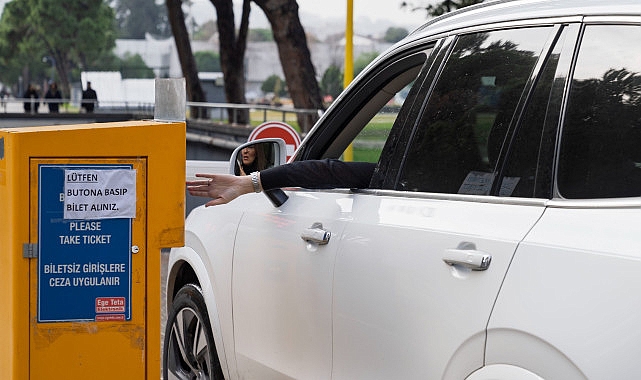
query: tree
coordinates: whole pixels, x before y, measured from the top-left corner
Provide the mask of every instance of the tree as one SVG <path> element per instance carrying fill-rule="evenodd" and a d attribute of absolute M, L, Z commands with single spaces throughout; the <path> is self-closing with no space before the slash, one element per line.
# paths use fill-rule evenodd
<path fill-rule="evenodd" d="M 62 92 L 67 97 L 70 92 L 70 73 L 73 68 L 88 70 L 115 46 L 114 11 L 103 1 L 70 0 L 63 2 L 56 0 L 15 0 L 6 4 L 0 22 L 0 50 L 3 64 L 24 67 L 25 80 L 29 81 L 29 68 L 34 66 L 34 61 L 42 61 L 45 57 L 55 64 Z"/>
<path fill-rule="evenodd" d="M 156 0 L 111 0 L 111 5 L 115 11 L 115 19 L 117 27 L 119 31 L 119 38 L 140 39 L 144 39 L 146 33 L 161 37 L 169 37 L 171 32 L 169 26 L 166 8 L 161 4 L 156 4 Z"/>
<path fill-rule="evenodd" d="M 306 36 L 298 14 L 298 5 L 296 0 L 253 0 L 262 9 L 271 25 L 274 37 L 277 44 L 280 59 L 291 98 L 295 107 L 303 109 L 324 109 L 320 93 L 320 88 L 317 81 L 314 67 L 311 60 L 311 54 L 307 45 Z M 318 119 L 318 114 L 297 114 L 298 121 L 303 131 L 308 131 Z"/>
<path fill-rule="evenodd" d="M 132 55 L 127 53 L 122 59 L 111 53 L 104 56 L 100 63 L 94 67 L 95 70 L 100 71 L 120 71 L 122 78 L 155 78 L 155 72 L 149 67 L 148 67 L 140 55 L 136 54 Z"/>
<path fill-rule="evenodd" d="M 235 20 L 232 0 L 210 0 L 216 9 L 217 21 L 216 25 L 219 33 L 220 61 L 224 79 L 224 89 L 227 102 L 242 104 L 246 103 L 245 93 L 244 60 L 248 30 L 250 7 L 250 0 L 243 0 L 243 7 L 240 26 L 236 35 Z M 170 22 L 176 44 L 182 71 L 186 81 L 188 100 L 195 102 L 205 102 L 206 98 L 198 77 L 198 71 L 195 58 L 192 52 L 188 34 L 181 0 L 166 0 Z M 249 112 L 245 110 L 228 109 L 229 119 L 233 122 L 244 124 L 249 124 Z M 192 114 L 205 116 L 195 106 L 192 110 Z"/>
<path fill-rule="evenodd" d="M 326 70 L 322 77 L 321 82 L 321 89 L 323 94 L 332 96 L 332 98 L 336 98 L 343 90 L 343 75 L 339 67 L 332 64 Z"/>
<path fill-rule="evenodd" d="M 454 10 L 466 7 L 471 5 L 478 4 L 483 2 L 483 0 L 461 0 L 457 1 L 453 0 L 445 0 L 435 5 L 422 5 L 416 6 L 411 2 L 403 1 L 401 4 L 401 8 L 409 8 L 411 11 L 424 10 L 426 11 L 428 16 L 432 16 L 436 17 Z"/>
<path fill-rule="evenodd" d="M 187 94 L 187 100 L 194 102 L 206 102 L 206 97 L 198 76 L 198 72 L 195 59 L 193 54 L 185 21 L 185 16 L 182 7 L 182 0 L 166 0 L 167 10 L 170 24 L 174 38 L 183 75 L 185 78 Z M 192 117 L 198 118 L 207 116 L 207 112 L 205 108 L 199 107 L 192 107 L 191 110 Z"/>
<path fill-rule="evenodd" d="M 298 16 L 298 6 L 295 0 L 253 0 L 265 13 L 270 22 L 285 75 L 288 89 L 296 108 L 323 109 L 319 87 L 305 37 L 305 33 Z M 231 103 L 246 103 L 245 93 L 244 58 L 248 34 L 250 7 L 250 0 L 243 0 L 243 9 L 238 30 L 236 28 L 232 0 L 210 0 L 216 9 L 219 35 L 221 66 L 224 78 L 224 88 L 227 101 Z M 180 0 L 167 0 L 168 12 L 183 72 L 186 79 L 190 101 L 197 101 L 194 97 L 201 96 L 194 92 L 197 85 L 203 91 L 197 76 L 197 70 L 193 54 L 189 45 L 189 39 Z M 303 129 L 311 127 L 318 118 L 318 114 L 299 115 L 298 120 Z M 244 124 L 249 123 L 249 115 L 247 111 L 234 112 L 230 108 L 230 120 Z"/>
<path fill-rule="evenodd" d="M 284 81 L 277 75 L 273 74 L 264 81 L 261 86 L 261 90 L 265 93 L 273 92 L 275 96 L 280 97 L 287 95 L 287 91 L 283 83 Z"/>
<path fill-rule="evenodd" d="M 203 51 L 194 53 L 197 66 L 200 72 L 220 72 L 221 70 L 220 58 L 219 54 L 213 52 L 207 51 Z"/>
<path fill-rule="evenodd" d="M 354 76 L 356 76 L 370 63 L 377 57 L 380 53 L 373 51 L 374 52 L 369 52 L 360 54 L 355 60 L 354 63 Z"/>
<path fill-rule="evenodd" d="M 386 31 L 384 38 L 383 38 L 385 42 L 394 43 L 395 43 L 401 40 L 409 34 L 408 30 L 404 28 L 394 27 L 389 27 Z"/>
<path fill-rule="evenodd" d="M 242 104 L 246 103 L 245 92 L 244 61 L 248 32 L 250 8 L 250 0 L 243 0 L 243 5 L 240 25 L 236 34 L 234 11 L 232 0 L 210 0 L 216 9 L 217 17 L 217 25 L 219 33 L 220 53 L 221 66 L 224 78 L 224 87 L 226 98 L 229 103 L 237 103 Z M 249 124 L 249 114 L 247 110 L 238 110 L 228 109 L 230 121 L 242 124 Z"/>
<path fill-rule="evenodd" d="M 42 55 L 45 50 L 41 44 L 33 44 L 37 41 L 30 41 L 31 44 L 23 43 L 25 44 L 13 43 L 13 41 L 18 41 L 29 32 L 30 28 L 28 24 L 23 21 L 28 18 L 29 11 L 25 4 L 18 4 L 16 1 L 5 5 L 0 22 L 0 62 L 3 69 L 0 72 L 0 80 L 5 83 L 17 83 L 19 78 L 25 82 L 22 87 L 15 88 L 14 91 L 18 91 L 17 96 L 23 96 L 22 92 L 31 79 L 30 71 L 38 64 L 38 60 L 33 57 Z"/>
<path fill-rule="evenodd" d="M 122 78 L 149 78 L 147 79 L 155 78 L 155 74 L 153 70 L 149 67 L 146 64 L 142 58 L 139 54 L 131 55 L 127 53 L 120 63 L 120 67 L 115 68 L 122 73 L 121 74 Z"/>

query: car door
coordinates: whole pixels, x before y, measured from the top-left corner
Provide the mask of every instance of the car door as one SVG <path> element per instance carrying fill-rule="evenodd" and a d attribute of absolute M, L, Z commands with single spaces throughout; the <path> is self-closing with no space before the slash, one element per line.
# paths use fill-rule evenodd
<path fill-rule="evenodd" d="M 558 116 L 559 111 L 547 106 L 558 61 L 551 51 L 563 34 L 560 27 L 548 25 L 471 33 L 451 38 L 443 48 L 448 51 L 435 83 L 425 86 L 420 115 L 401 126 L 396 145 L 387 144 L 373 184 L 380 183 L 382 189 L 361 191 L 353 198 L 352 219 L 346 226 L 337 256 L 334 275 L 333 330 L 334 343 L 332 379 L 461 379 L 483 365 L 486 325 L 496 298 L 517 246 L 543 213 L 549 192 L 549 160 L 542 157 L 551 153 L 555 130 L 546 130 L 546 116 L 536 113 L 542 109 Z M 507 161 L 512 144 L 521 144 L 514 152 L 515 165 Z"/>
<path fill-rule="evenodd" d="M 347 200 L 348 194 L 292 192 L 283 206 L 276 208 L 262 195 L 255 195 L 249 211 L 244 214 L 238 230 L 234 252 L 233 295 L 234 332 L 236 357 L 241 378 L 264 379 L 303 378 L 329 378 L 331 371 L 331 316 L 333 267 L 339 239 L 346 222 L 350 217 L 350 211 L 341 207 Z M 305 242 L 301 237 L 304 231 L 311 228 L 328 231 L 332 236 L 326 245 Z"/>
<path fill-rule="evenodd" d="M 640 378 L 641 331 L 638 327 L 641 310 L 637 291 L 641 286 L 641 258 L 639 247 L 641 232 L 641 127 L 638 122 L 641 111 L 641 76 L 641 18 L 601 17 L 586 20 L 572 77 L 561 135 L 555 197 L 549 204 L 549 208 L 518 249 L 488 326 L 487 364 L 506 363 L 528 369 L 545 378 L 588 379 Z"/>
<path fill-rule="evenodd" d="M 235 352 L 240 377 L 250 379 L 328 379 L 332 376 L 333 330 L 333 285 L 335 261 L 345 227 L 353 218 L 352 206 L 354 194 L 347 189 L 321 190 L 287 189 L 289 199 L 277 209 L 262 195 L 250 195 L 244 198 L 245 210 L 237 232 L 234 250 L 232 287 Z M 346 138 L 340 136 L 327 143 L 342 144 L 342 148 L 351 141 L 355 141 L 353 148 L 358 156 L 362 147 L 366 147 L 369 160 L 377 161 L 385 139 L 399 111 L 407 85 L 413 82 L 427 58 L 427 52 L 413 52 L 409 58 L 402 57 L 391 59 L 390 70 L 384 64 L 382 73 L 376 72 L 362 85 L 347 91 L 337 109 L 328 111 L 328 115 L 317 129 L 316 134 L 330 133 L 327 128 L 340 126 Z M 326 241 L 316 242 L 305 241 L 302 237 L 319 232 L 326 235 Z M 333 157 L 327 152 L 314 158 Z M 359 138 L 353 138 L 360 131 Z"/>

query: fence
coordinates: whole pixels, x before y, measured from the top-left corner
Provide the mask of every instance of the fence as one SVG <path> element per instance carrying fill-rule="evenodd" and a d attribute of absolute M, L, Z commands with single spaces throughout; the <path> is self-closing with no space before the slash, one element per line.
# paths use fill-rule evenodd
<path fill-rule="evenodd" d="M 274 114 L 277 114 L 279 119 L 284 122 L 291 122 L 293 117 L 295 121 L 298 115 L 307 115 L 320 116 L 323 111 L 314 109 L 298 109 L 287 106 L 275 106 L 251 104 L 214 103 L 206 102 L 186 102 L 188 108 L 186 118 L 189 118 L 189 107 L 202 107 L 208 109 L 209 119 L 223 122 L 227 121 L 232 124 L 236 124 L 238 119 L 238 112 L 245 110 L 252 113 L 252 121 L 263 121 L 274 120 Z M 79 113 L 81 109 L 78 100 L 66 99 L 22 98 L 6 98 L 0 98 L 0 113 L 25 113 L 24 104 L 28 104 L 30 109 L 29 113 L 36 113 L 36 104 L 38 113 L 48 113 L 47 103 L 60 103 L 59 113 Z M 154 108 L 154 103 L 123 101 L 110 102 L 96 101 L 94 112 L 99 113 L 124 112 L 145 115 L 153 114 Z M 313 126 L 300 126 L 302 130 L 308 130 Z M 228 109 L 234 110 L 229 118 Z M 257 120 L 256 115 L 260 115 Z"/>
<path fill-rule="evenodd" d="M 49 113 L 48 104 L 53 103 L 59 104 L 59 113 L 77 113 L 81 111 L 80 104 L 77 100 L 68 99 L 40 98 L 6 98 L 0 98 L 0 111 L 3 113 Z M 154 103 L 120 101 L 114 102 L 83 100 L 84 103 L 93 102 L 95 107 L 93 111 L 102 113 L 119 112 L 124 112 L 139 113 L 147 115 L 153 113 L 154 107 Z"/>
<path fill-rule="evenodd" d="M 207 114 L 210 119 L 221 121 L 226 120 L 235 125 L 238 119 L 238 112 L 245 110 L 253 114 L 257 113 L 263 116 L 258 119 L 253 115 L 252 121 L 264 121 L 274 120 L 273 114 L 278 114 L 280 121 L 287 122 L 291 122 L 293 117 L 295 121 L 298 115 L 312 115 L 318 117 L 322 115 L 323 110 L 311 109 L 298 109 L 287 106 L 274 106 L 254 104 L 213 103 L 205 102 L 186 102 L 187 107 L 203 107 L 211 110 Z M 301 130 L 309 130 L 313 125 L 300 126 Z M 232 110 L 231 115 L 227 116 L 228 109 Z"/>

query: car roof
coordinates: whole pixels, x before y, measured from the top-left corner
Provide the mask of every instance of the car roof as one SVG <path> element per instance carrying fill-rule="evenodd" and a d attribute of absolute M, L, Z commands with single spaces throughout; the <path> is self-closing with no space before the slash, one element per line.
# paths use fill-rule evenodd
<path fill-rule="evenodd" d="M 457 10 L 431 20 L 416 29 L 406 40 L 420 39 L 427 36 L 440 34 L 453 30 L 487 24 L 533 19 L 579 16 L 603 16 L 607 15 L 620 16 L 641 16 L 641 1 L 637 0 L 494 0 Z"/>

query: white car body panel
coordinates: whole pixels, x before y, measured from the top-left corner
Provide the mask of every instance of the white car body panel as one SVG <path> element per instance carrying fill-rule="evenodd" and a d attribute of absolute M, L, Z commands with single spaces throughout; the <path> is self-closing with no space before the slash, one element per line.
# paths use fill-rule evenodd
<path fill-rule="evenodd" d="M 641 234 L 641 203 L 636 199 L 630 207 L 557 208 L 550 207 L 522 244 L 511 266 L 488 327 L 487 363 L 509 362 L 531 370 L 544 378 L 583 379 L 606 379 L 641 378 L 641 367 L 638 360 L 641 355 L 641 330 L 638 325 L 641 308 L 637 290 L 641 288 L 641 252 L 638 247 Z"/>
<path fill-rule="evenodd" d="M 341 237 L 345 224 L 351 217 L 351 195 L 344 192 L 316 192 L 294 191 L 289 193 L 290 199 L 280 208 L 274 208 L 263 195 L 247 208 L 239 227 L 235 245 L 233 287 L 235 348 L 241 378 L 286 378 L 325 379 L 331 377 L 332 343 L 332 284 L 336 253 L 341 241 Z M 301 237 L 302 232 L 317 222 L 321 223 L 332 235 L 328 244 L 320 246 L 306 243 Z"/>
<path fill-rule="evenodd" d="M 170 260 L 168 263 L 168 268 L 176 268 L 176 264 L 181 261 L 185 261 L 193 268 L 194 268 L 199 279 L 203 279 L 200 283 L 202 292 L 205 299 L 216 346 L 221 348 L 217 352 L 219 356 L 222 370 L 227 378 L 232 378 L 230 371 L 230 364 L 235 369 L 234 360 L 228 360 L 227 352 L 231 352 L 233 344 L 233 336 L 228 336 L 224 332 L 221 326 L 220 316 L 227 316 L 227 310 L 222 310 L 223 312 L 219 314 L 218 307 L 221 303 L 217 301 L 216 294 L 221 292 L 214 290 L 214 285 L 208 279 L 210 278 L 205 266 L 199 254 L 190 247 L 194 246 L 198 246 L 198 243 L 187 237 L 186 241 L 189 241 L 190 245 L 183 247 L 173 249 Z M 173 288 L 173 284 L 169 284 L 167 288 Z M 173 279 L 170 273 L 169 280 Z"/>
<path fill-rule="evenodd" d="M 499 379 L 522 380 L 542 380 L 542 378 L 533 373 L 518 367 L 504 364 L 495 364 L 486 366 L 467 377 L 466 380 L 495 380 Z"/>
<path fill-rule="evenodd" d="M 334 352 L 333 379 L 443 378 L 460 379 L 483 365 L 484 332 L 494 300 L 517 245 L 542 214 L 545 207 L 446 200 L 358 195 L 354 198 L 354 221 L 347 226 L 337 259 L 334 286 Z M 457 266 L 450 266 L 443 261 L 449 249 L 455 249 L 462 243 L 473 243 L 479 251 L 491 254 L 493 260 L 486 271 L 473 271 Z M 460 349 L 468 353 L 465 358 L 446 367 Z"/>
<path fill-rule="evenodd" d="M 188 261 L 195 270 L 204 293 L 209 313 L 213 310 L 217 310 L 220 323 L 221 336 L 216 338 L 221 340 L 223 344 L 219 345 L 217 340 L 217 348 L 220 358 L 224 356 L 220 354 L 221 350 L 227 359 L 230 378 L 236 378 L 236 367 L 233 347 L 234 343 L 232 311 L 231 286 L 233 247 L 237 226 L 242 215 L 241 211 L 233 206 L 224 205 L 213 208 L 198 207 L 192 211 L 186 221 L 185 243 L 198 257 L 198 261 L 195 257 L 189 259 L 183 258 L 186 248 L 173 249 L 170 258 L 170 268 L 174 268 L 174 263 L 181 259 Z M 170 271 L 168 292 L 173 291 L 172 276 Z M 211 289 L 212 297 L 208 297 L 208 289 Z"/>

